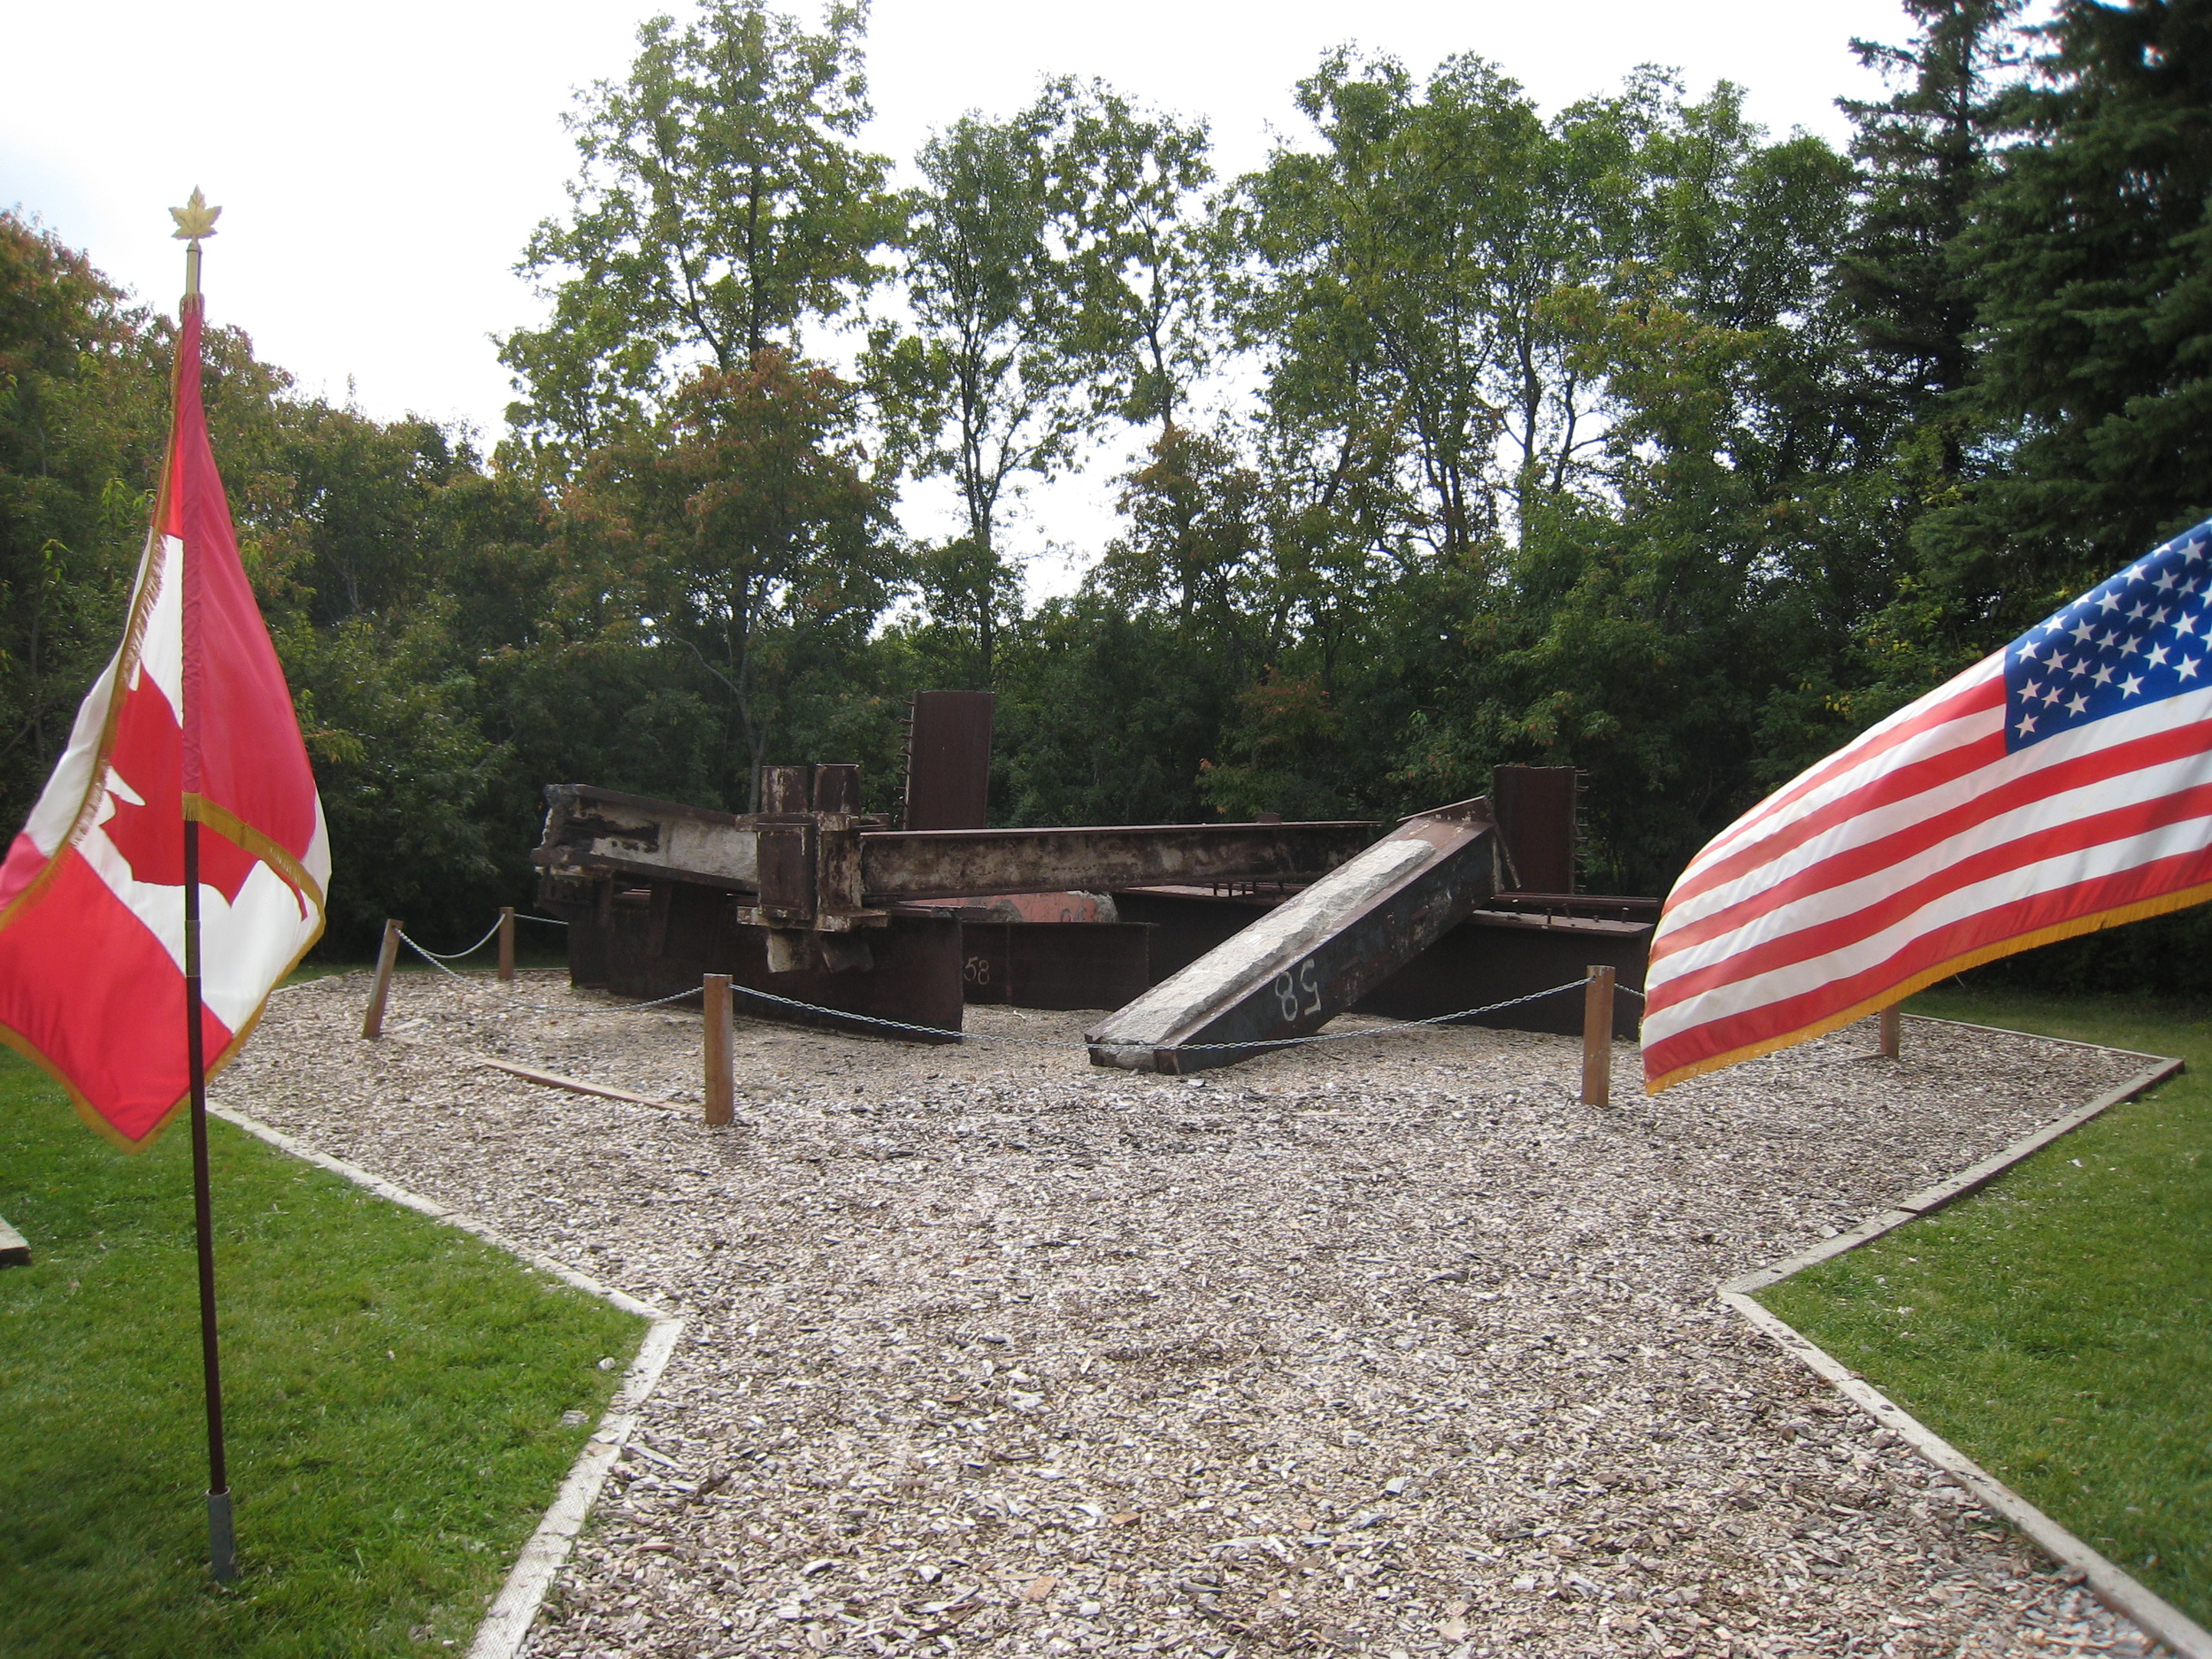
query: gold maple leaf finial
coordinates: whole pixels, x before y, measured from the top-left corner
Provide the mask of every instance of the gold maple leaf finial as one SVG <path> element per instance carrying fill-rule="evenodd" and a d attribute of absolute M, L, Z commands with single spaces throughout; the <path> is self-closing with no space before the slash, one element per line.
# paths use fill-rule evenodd
<path fill-rule="evenodd" d="M 196 186 L 186 206 L 169 210 L 178 227 L 173 234 L 176 239 L 193 241 L 215 234 L 215 224 L 223 210 L 219 206 L 208 206 L 201 189 Z"/>

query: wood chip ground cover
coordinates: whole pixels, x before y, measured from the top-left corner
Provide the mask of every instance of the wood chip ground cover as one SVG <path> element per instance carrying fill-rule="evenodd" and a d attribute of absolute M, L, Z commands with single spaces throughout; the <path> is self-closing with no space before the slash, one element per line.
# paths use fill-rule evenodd
<path fill-rule="evenodd" d="M 1580 1107 L 1576 1041 L 1462 1027 L 1315 1046 L 1186 1080 L 1093 1069 L 1079 1046 L 1084 1016 L 975 1007 L 971 1031 L 1027 1041 L 926 1048 L 739 1022 L 740 1124 L 549 1091 L 473 1063 L 485 1054 L 680 1102 L 697 1102 L 699 1017 L 623 1008 L 542 974 L 516 986 L 403 981 L 380 1044 L 357 1040 L 363 977 L 326 978 L 280 995 L 219 1098 L 687 1317 L 687 1333 L 530 1642 L 532 1655 L 1267 1653 L 1414 1655 L 2145 1653 L 2147 1643 L 1712 1301 L 1716 1281 L 1793 1252 L 1988 1154 L 2139 1070 L 2139 1061 L 2031 1038 L 1909 1021 L 1902 1061 L 1873 1058 L 1871 1025 L 1609 1111 Z"/>

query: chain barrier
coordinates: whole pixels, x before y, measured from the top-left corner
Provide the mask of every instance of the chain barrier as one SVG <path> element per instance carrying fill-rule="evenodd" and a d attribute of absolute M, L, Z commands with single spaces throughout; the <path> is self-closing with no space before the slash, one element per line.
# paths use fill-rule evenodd
<path fill-rule="evenodd" d="M 1164 1045 L 1177 1053 L 1244 1051 L 1256 1052 L 1383 1036 L 1474 1018 L 1587 987 L 1593 977 L 1586 975 L 1547 989 L 1452 1013 L 1377 1026 L 1276 1039 L 1212 1043 Z M 999 1033 L 972 1033 L 930 1026 L 826 1007 L 732 982 L 732 993 L 843 1023 L 964 1043 L 992 1044 L 1064 1052 L 1068 1045 Z M 560 1008 L 535 1002 L 488 987 L 446 965 L 480 948 L 499 931 L 496 921 L 491 932 L 467 950 L 444 956 L 428 950 L 401 930 L 398 937 L 434 968 L 464 985 L 534 1011 L 550 1014 L 576 1013 L 578 1007 Z M 625 1010 L 643 1010 L 666 1005 L 701 995 L 697 988 L 688 988 L 650 1001 L 618 1004 Z M 1616 987 L 1640 999 L 1643 994 L 1629 987 Z"/>
<path fill-rule="evenodd" d="M 1585 987 L 1591 982 L 1588 975 L 1576 980 L 1494 1003 L 1448 1014 L 1363 1029 L 1318 1033 L 1299 1037 L 1226 1043 L 1173 1045 L 1174 1052 L 1224 1051 L 1233 1049 L 1266 1049 L 1386 1035 L 1397 1032 L 1447 1024 L 1498 1011 Z"/>
<path fill-rule="evenodd" d="M 1262 1050 L 1382 1036 L 1398 1032 L 1443 1025 L 1502 1010 L 1585 987 L 1591 981 L 1586 977 L 1543 990 L 1483 1006 L 1425 1018 L 1365 1028 L 1313 1033 L 1297 1037 L 1219 1043 L 1172 1045 L 1173 1052 L 1213 1052 L 1237 1049 Z M 1063 1052 L 1066 1045 L 997 1033 L 971 1033 L 916 1025 L 824 1007 L 733 983 L 731 991 L 803 1011 L 830 1016 L 835 1018 L 959 1041 L 1032 1048 Z"/>
<path fill-rule="evenodd" d="M 534 1002 L 506 992 L 496 990 L 481 980 L 472 979 L 448 966 L 447 959 L 427 950 L 401 930 L 398 937 L 437 970 L 472 989 L 489 994 L 499 999 L 537 1012 L 551 1014 L 572 1014 L 580 1010 L 574 1006 L 562 1008 Z M 694 988 L 680 991 L 659 999 L 618 1005 L 626 1009 L 648 1009 L 671 1003 L 700 994 Z"/>
<path fill-rule="evenodd" d="M 500 932 L 501 921 L 495 919 L 490 929 L 471 946 L 454 953 L 437 953 L 429 950 L 410 939 L 406 941 L 426 958 L 441 963 L 456 961 L 470 956 L 490 941 Z"/>
<path fill-rule="evenodd" d="M 407 941 L 412 948 L 427 958 L 441 962 L 457 961 L 473 954 L 499 933 L 502 921 L 495 919 L 489 930 L 472 945 L 454 953 L 439 953 L 429 950 L 411 940 Z M 532 921 L 566 927 L 571 924 L 562 920 L 517 912 L 514 919 Z"/>
<path fill-rule="evenodd" d="M 828 1015 L 841 1020 L 863 1023 L 885 1029 L 908 1032 L 955 1041 L 972 1041 L 972 1034 L 959 1031 L 907 1023 L 879 1017 L 849 1012 L 807 1002 L 733 982 L 730 988 L 733 995 L 741 995 L 808 1012 Z M 1059 1049 L 1063 1045 L 1011 1037 L 991 1039 L 1015 1045 Z"/>

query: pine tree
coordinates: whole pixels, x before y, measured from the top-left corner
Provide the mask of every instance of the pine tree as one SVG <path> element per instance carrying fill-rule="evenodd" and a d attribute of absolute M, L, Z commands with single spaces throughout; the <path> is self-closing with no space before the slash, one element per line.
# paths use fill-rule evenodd
<path fill-rule="evenodd" d="M 1985 349 L 1965 401 L 1984 422 L 1984 477 L 1932 529 L 1967 591 L 1978 590 L 1999 634 L 2212 511 L 2212 0 L 2064 0 L 2057 17 L 2037 31 L 2052 48 L 2038 63 L 2041 83 L 2015 95 L 2016 142 L 1956 249 L 1960 269 L 1977 297 Z"/>
<path fill-rule="evenodd" d="M 1993 141 L 2005 87 L 2025 59 L 2014 23 L 2025 0 L 1905 0 L 1919 27 L 1910 44 L 1900 47 L 1854 39 L 1855 54 L 1901 89 L 1882 102 L 1838 101 L 1859 129 L 1851 151 L 1863 171 L 1863 206 L 1851 246 L 1838 264 L 1842 300 L 1870 361 L 1887 412 L 1910 419 L 1968 383 L 1975 301 L 1947 251 L 1968 224 L 1975 198 L 1991 180 Z M 1941 472 L 1955 477 L 1961 458 L 1955 434 L 1943 434 Z"/>

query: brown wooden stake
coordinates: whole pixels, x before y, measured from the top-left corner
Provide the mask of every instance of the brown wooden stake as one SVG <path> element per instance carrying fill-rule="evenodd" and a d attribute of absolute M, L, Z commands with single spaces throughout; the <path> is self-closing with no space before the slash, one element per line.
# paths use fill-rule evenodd
<path fill-rule="evenodd" d="M 395 969 L 403 924 L 398 920 L 388 918 L 382 938 L 374 981 L 363 1023 L 362 1036 L 365 1041 L 380 1038 L 392 976 Z"/>
<path fill-rule="evenodd" d="M 1585 1022 L 1581 1103 L 1586 1106 L 1609 1106 L 1613 1035 L 1616 969 L 1609 965 L 1594 965 L 1588 968 L 1589 980 L 1586 989 Z"/>
<path fill-rule="evenodd" d="M 1899 1057 L 1901 1031 L 1901 1012 L 1894 1004 L 1881 1010 L 1878 1016 L 1878 1032 L 1879 1053 L 1882 1057 L 1894 1059 Z"/>
<path fill-rule="evenodd" d="M 726 974 L 707 974 L 702 982 L 704 1018 L 704 1121 L 710 1125 L 728 1125 L 733 1120 L 733 1068 L 731 988 L 731 977 Z"/>
<path fill-rule="evenodd" d="M 513 906 L 502 906 L 499 916 L 498 945 L 498 979 L 502 982 L 511 982 L 515 976 L 515 910 Z"/>

